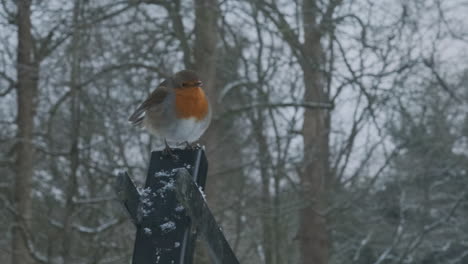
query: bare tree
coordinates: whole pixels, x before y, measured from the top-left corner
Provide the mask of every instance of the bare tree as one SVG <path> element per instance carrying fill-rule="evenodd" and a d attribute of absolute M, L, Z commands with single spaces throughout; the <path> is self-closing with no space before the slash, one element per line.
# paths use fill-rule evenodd
<path fill-rule="evenodd" d="M 218 102 L 220 80 L 217 78 L 218 47 L 218 23 L 219 13 L 217 0 L 194 0 L 195 14 L 195 40 L 193 48 L 194 60 L 193 67 L 197 69 L 200 73 L 201 77 L 205 82 L 206 92 L 209 98 L 213 113 L 216 116 L 222 109 Z M 221 149 L 220 147 L 222 130 L 222 124 L 215 118 L 210 125 L 210 129 L 204 137 L 209 155 L 210 167 L 210 174 L 207 188 L 208 192 L 213 198 L 211 203 L 215 206 L 215 201 L 218 196 L 219 180 L 213 173 L 222 170 L 222 161 L 220 153 Z"/>
<path fill-rule="evenodd" d="M 70 174 L 67 180 L 67 186 L 65 189 L 65 209 L 63 221 L 62 244 L 62 258 L 65 263 L 72 263 L 72 254 L 71 249 L 72 239 L 70 239 L 72 233 L 73 213 L 75 209 L 75 204 L 73 199 L 76 195 L 78 187 L 78 171 L 80 164 L 80 152 L 79 148 L 80 134 L 80 114 L 81 98 L 80 94 L 81 64 L 82 50 L 84 47 L 82 39 L 85 36 L 80 28 L 80 24 L 83 7 L 81 0 L 74 1 L 72 24 L 73 30 L 70 46 L 71 65 L 70 76 L 70 111 L 71 115 L 70 138 L 71 144 L 69 152 L 70 168 Z"/>
<path fill-rule="evenodd" d="M 304 155 L 302 171 L 300 175 L 302 188 L 302 192 L 305 204 L 301 210 L 298 237 L 301 246 L 301 255 L 303 263 L 328 263 L 328 257 L 330 244 L 324 212 L 327 206 L 326 188 L 330 177 L 329 170 L 329 147 L 330 117 L 328 109 L 315 109 L 305 108 L 302 132 L 304 144 Z M 318 102 L 326 105 L 329 101 L 327 78 L 325 74 L 326 58 L 322 43 L 326 36 L 332 34 L 333 27 L 332 19 L 335 9 L 342 1 L 329 1 L 324 9 L 320 9 L 318 1 L 302 1 L 301 10 L 304 39 L 302 43 L 297 32 L 291 28 L 284 15 L 274 3 L 265 2 L 260 5 L 265 16 L 273 22 L 295 56 L 303 72 L 305 92 L 304 91 L 304 102 Z"/>
<path fill-rule="evenodd" d="M 18 13 L 17 17 L 18 33 L 17 81 L 17 110 L 18 114 L 17 119 L 18 132 L 17 136 L 15 170 L 16 174 L 15 181 L 14 199 L 15 205 L 15 225 L 13 230 L 12 255 L 12 263 L 15 264 L 23 263 L 27 264 L 32 263 L 32 259 L 28 247 L 29 224 L 32 219 L 31 196 L 31 186 L 34 169 L 34 151 L 33 142 L 34 120 L 37 103 L 37 96 L 39 72 L 39 65 L 34 52 L 34 44 L 32 35 L 31 18 L 31 1 L 26 0 L 18 2 Z"/>

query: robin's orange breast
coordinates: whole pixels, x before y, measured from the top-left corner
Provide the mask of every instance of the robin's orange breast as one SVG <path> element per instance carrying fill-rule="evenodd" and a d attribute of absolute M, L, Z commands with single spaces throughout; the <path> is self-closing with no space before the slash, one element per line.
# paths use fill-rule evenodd
<path fill-rule="evenodd" d="M 209 105 L 204 92 L 202 88 L 198 87 L 192 87 L 188 88 L 175 89 L 175 102 L 176 114 L 178 118 L 195 118 L 198 120 L 202 120 L 208 113 L 209 109 Z"/>

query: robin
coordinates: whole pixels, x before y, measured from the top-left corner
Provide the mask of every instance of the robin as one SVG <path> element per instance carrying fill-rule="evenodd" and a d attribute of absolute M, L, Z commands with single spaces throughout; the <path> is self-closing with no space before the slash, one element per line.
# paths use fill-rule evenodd
<path fill-rule="evenodd" d="M 182 70 L 161 83 L 136 110 L 129 118 L 129 122 L 136 126 L 143 126 L 152 134 L 164 139 L 166 153 L 173 154 L 167 142 L 177 144 L 186 143 L 188 146 L 200 138 L 210 124 L 212 114 L 209 102 L 202 88 L 202 83 L 196 72 L 189 70 Z"/>

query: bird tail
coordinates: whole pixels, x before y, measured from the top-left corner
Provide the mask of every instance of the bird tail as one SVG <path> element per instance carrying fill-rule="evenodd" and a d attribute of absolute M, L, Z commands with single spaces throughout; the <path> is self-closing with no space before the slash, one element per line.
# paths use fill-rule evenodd
<path fill-rule="evenodd" d="M 141 117 L 133 121 L 131 121 L 131 124 L 135 126 L 141 126 L 144 118 L 144 116 Z"/>
<path fill-rule="evenodd" d="M 141 125 L 144 118 L 144 110 L 140 108 L 139 108 L 129 117 L 128 121 L 133 125 L 136 126 Z"/>

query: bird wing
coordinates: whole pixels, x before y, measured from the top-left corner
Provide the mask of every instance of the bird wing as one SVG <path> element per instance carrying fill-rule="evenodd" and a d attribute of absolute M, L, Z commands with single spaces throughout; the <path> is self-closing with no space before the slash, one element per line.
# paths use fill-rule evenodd
<path fill-rule="evenodd" d="M 144 117 L 144 113 L 149 109 L 162 103 L 167 96 L 169 92 L 169 88 L 167 86 L 167 81 L 165 81 L 161 83 L 159 87 L 152 92 L 148 97 L 135 111 L 129 118 L 128 121 L 132 123 L 134 125 L 139 125 L 142 121 Z"/>

